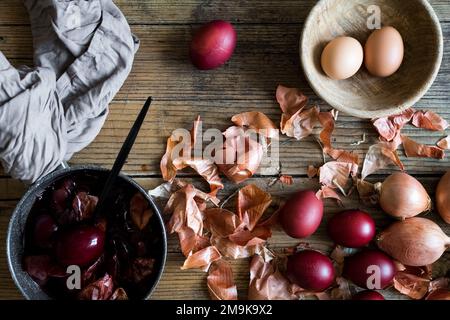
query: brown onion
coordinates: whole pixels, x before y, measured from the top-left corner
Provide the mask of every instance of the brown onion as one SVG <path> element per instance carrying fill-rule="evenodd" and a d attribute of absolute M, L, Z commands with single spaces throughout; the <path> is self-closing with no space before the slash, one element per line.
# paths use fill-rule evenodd
<path fill-rule="evenodd" d="M 402 172 L 398 172 L 391 175 L 382 183 L 375 184 L 375 187 L 378 192 L 380 197 L 379 202 L 382 209 L 388 214 L 394 217 L 403 219 L 413 217 L 423 212 L 431 210 L 431 199 L 425 189 L 420 182 L 408 174 Z"/>
<path fill-rule="evenodd" d="M 418 217 L 414 217 L 403 221 L 395 222 L 380 234 L 377 239 L 378 247 L 397 260 L 406 265 L 411 266 L 422 266 L 431 264 L 438 260 L 450 245 L 450 239 L 441 229 L 436 223 L 428 219 Z"/>
<path fill-rule="evenodd" d="M 445 222 L 450 224 L 450 171 L 448 171 L 441 179 L 436 190 L 436 201 L 437 209 L 440 215 Z"/>

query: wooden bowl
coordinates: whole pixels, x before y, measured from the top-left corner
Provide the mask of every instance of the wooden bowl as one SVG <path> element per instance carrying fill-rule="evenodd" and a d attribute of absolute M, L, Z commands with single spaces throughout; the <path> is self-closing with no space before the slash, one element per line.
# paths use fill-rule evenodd
<path fill-rule="evenodd" d="M 305 23 L 300 43 L 300 52 L 303 69 L 307 79 L 316 94 L 337 110 L 362 118 L 376 118 L 396 114 L 412 106 L 425 94 L 432 84 L 439 70 L 443 54 L 443 37 L 439 21 L 430 4 L 425 0 L 321 0 L 315 6 L 310 13 Z M 381 10 L 381 26 L 392 26 L 398 30 L 402 36 L 404 42 L 405 54 L 403 62 L 399 70 L 391 76 L 386 78 L 380 78 L 370 75 L 363 65 L 356 75 L 346 80 L 333 80 L 326 76 L 321 67 L 320 60 L 322 51 L 327 43 L 337 37 L 345 35 L 355 37 L 363 46 L 372 31 L 367 26 L 367 18 L 372 15 L 366 9 L 372 5 L 377 5 Z"/>

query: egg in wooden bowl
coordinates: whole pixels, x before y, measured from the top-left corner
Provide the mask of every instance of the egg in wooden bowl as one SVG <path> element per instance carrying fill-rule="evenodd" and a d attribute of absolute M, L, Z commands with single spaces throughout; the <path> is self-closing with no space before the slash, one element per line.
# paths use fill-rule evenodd
<path fill-rule="evenodd" d="M 439 21 L 430 4 L 425 0 L 412 0 L 408 1 L 396 0 L 320 0 L 311 11 L 304 25 L 300 43 L 300 55 L 303 70 L 306 78 L 317 95 L 338 110 L 360 118 L 374 118 L 396 114 L 412 106 L 420 100 L 430 88 L 438 73 L 443 55 L 443 37 Z M 337 53 L 329 49 L 329 43 L 340 37 L 351 37 L 358 41 L 364 50 L 364 62 L 360 63 L 360 48 L 353 55 L 358 62 L 351 64 L 347 61 L 341 61 L 341 67 L 344 62 L 352 67 L 362 64 L 358 71 L 339 68 L 339 60 L 332 60 L 348 56 L 349 49 L 337 47 Z"/>

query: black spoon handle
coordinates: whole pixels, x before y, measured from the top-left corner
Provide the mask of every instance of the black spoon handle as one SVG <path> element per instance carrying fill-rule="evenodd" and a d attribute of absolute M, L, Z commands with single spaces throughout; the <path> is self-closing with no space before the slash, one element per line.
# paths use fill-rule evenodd
<path fill-rule="evenodd" d="M 107 199 L 114 184 L 122 168 L 126 161 L 138 134 L 146 116 L 152 102 L 152 97 L 149 97 L 143 107 L 138 116 L 125 141 L 116 159 L 109 175 L 104 186 L 97 205 L 95 210 L 94 217 L 97 217 L 101 214 Z"/>

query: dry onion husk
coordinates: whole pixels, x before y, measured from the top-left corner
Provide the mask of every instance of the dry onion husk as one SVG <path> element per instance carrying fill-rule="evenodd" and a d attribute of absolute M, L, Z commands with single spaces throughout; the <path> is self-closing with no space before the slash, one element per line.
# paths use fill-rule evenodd
<path fill-rule="evenodd" d="M 450 136 L 448 136 L 440 140 L 437 144 L 438 147 L 444 150 L 446 150 L 450 149 Z"/>
<path fill-rule="evenodd" d="M 412 124 L 417 127 L 433 131 L 442 131 L 447 129 L 449 125 L 448 122 L 441 117 L 437 114 L 431 111 L 416 111 L 413 116 L 412 120 Z"/>
<path fill-rule="evenodd" d="M 297 300 L 305 298 L 303 297 L 314 295 L 314 293 L 305 290 L 295 284 L 291 283 L 285 275 L 281 272 L 278 259 L 274 259 L 266 262 L 263 257 L 256 255 L 252 259 L 250 265 L 250 280 L 248 292 L 248 300 Z"/>
<path fill-rule="evenodd" d="M 430 282 L 429 289 L 429 293 L 427 297 L 426 296 L 426 300 L 450 300 L 450 278 L 446 277 L 441 277 Z"/>
<path fill-rule="evenodd" d="M 250 135 L 245 128 L 234 126 L 227 129 L 224 133 L 225 141 L 223 149 L 217 152 L 216 156 L 216 163 L 221 173 L 223 173 L 227 178 L 235 183 L 240 183 L 251 177 L 258 169 L 263 158 L 264 152 L 262 144 Z"/>
<path fill-rule="evenodd" d="M 406 110 L 399 114 L 394 115 L 387 117 L 379 118 L 372 121 L 381 138 L 385 141 L 392 141 L 398 134 L 403 127 L 409 122 L 410 122 L 414 115 L 415 110 L 410 108 Z"/>
<path fill-rule="evenodd" d="M 232 269 L 229 263 L 222 259 L 213 263 L 210 268 L 208 273 L 207 282 L 208 290 L 210 294 L 212 300 L 238 300 L 237 288 L 235 284 Z"/>
<path fill-rule="evenodd" d="M 406 156 L 409 157 L 433 158 L 436 159 L 441 160 L 445 158 L 445 154 L 444 150 L 438 147 L 421 144 L 415 141 L 404 135 L 401 135 L 402 142 Z"/>
<path fill-rule="evenodd" d="M 191 137 L 191 141 L 183 141 L 183 138 L 172 135 L 167 139 L 166 151 L 161 159 L 160 164 L 160 169 L 164 180 L 173 183 L 178 171 L 190 167 L 206 180 L 210 185 L 211 190 L 210 195 L 214 197 L 219 190 L 223 189 L 223 185 L 220 178 L 218 169 L 213 160 L 208 158 L 191 157 L 192 152 L 197 143 L 197 138 L 200 133 L 201 119 L 199 115 L 194 123 L 190 133 Z M 176 154 L 175 151 L 178 146 L 183 146 L 181 154 Z"/>
<path fill-rule="evenodd" d="M 258 133 L 268 138 L 276 138 L 278 135 L 278 130 L 274 123 L 264 113 L 256 111 L 250 111 L 234 115 L 231 120 L 235 125 L 239 127 L 243 127 L 255 130 Z"/>
<path fill-rule="evenodd" d="M 281 132 L 287 136 L 300 140 L 312 134 L 313 130 L 318 123 L 318 117 L 321 110 L 316 106 L 306 109 L 308 99 L 298 88 L 290 88 L 279 85 L 276 91 L 276 99 L 279 104 L 282 111 L 282 116 L 280 124 Z"/>

